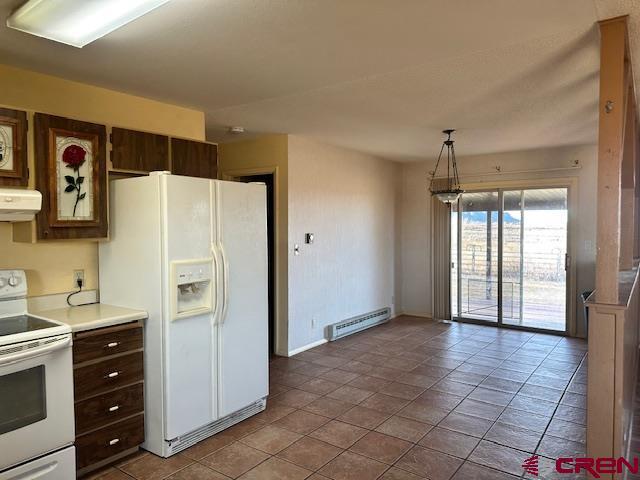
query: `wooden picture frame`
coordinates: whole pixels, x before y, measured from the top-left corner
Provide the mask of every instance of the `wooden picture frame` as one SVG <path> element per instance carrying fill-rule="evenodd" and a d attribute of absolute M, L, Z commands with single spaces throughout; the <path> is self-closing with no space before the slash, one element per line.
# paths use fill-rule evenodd
<path fill-rule="evenodd" d="M 43 195 L 42 210 L 37 216 L 38 239 L 102 238 L 108 236 L 107 213 L 106 134 L 106 126 L 59 117 L 36 112 L 34 119 L 36 187 Z"/>
<path fill-rule="evenodd" d="M 28 186 L 27 135 L 28 124 L 27 117 L 27 113 L 23 111 L 0 108 L 0 186 Z"/>

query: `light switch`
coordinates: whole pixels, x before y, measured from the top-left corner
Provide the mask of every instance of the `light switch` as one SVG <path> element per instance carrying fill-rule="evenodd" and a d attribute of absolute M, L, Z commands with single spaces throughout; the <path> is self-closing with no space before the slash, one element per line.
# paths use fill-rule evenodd
<path fill-rule="evenodd" d="M 314 234 L 312 233 L 306 233 L 305 236 L 305 243 L 308 244 L 313 244 L 314 240 Z"/>

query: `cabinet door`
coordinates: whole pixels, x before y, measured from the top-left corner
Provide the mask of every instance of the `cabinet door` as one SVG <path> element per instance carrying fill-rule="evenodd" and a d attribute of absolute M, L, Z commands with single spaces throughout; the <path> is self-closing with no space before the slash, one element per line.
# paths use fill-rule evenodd
<path fill-rule="evenodd" d="M 57 239 L 102 238 L 107 236 L 108 228 L 107 220 L 106 127 L 102 125 L 39 113 L 34 114 L 34 143 L 36 187 L 42 194 L 42 207 L 36 218 L 39 239 Z"/>
<path fill-rule="evenodd" d="M 28 186 L 27 146 L 27 116 L 26 112 L 0 108 L 0 186 Z"/>
<path fill-rule="evenodd" d="M 168 170 L 169 166 L 168 137 L 166 136 L 143 132 L 114 127 L 111 135 L 112 147 L 111 158 L 113 168 L 117 170 L 128 170 L 147 173 L 151 171 L 162 170 Z"/>
<path fill-rule="evenodd" d="M 209 178 L 213 179 L 217 178 L 217 145 L 208 143 L 172 138 L 171 141 L 171 170 L 173 174 L 196 177 Z"/>

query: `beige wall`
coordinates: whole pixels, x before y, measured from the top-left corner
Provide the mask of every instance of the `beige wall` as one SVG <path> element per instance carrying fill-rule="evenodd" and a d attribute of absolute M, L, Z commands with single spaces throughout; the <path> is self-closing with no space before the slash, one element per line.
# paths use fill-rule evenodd
<path fill-rule="evenodd" d="M 277 268 L 278 272 L 277 353 L 286 355 L 324 338 L 324 327 L 331 323 L 385 306 L 393 307 L 395 287 L 397 200 L 400 167 L 393 162 L 320 143 L 304 137 L 281 135 L 267 135 L 256 139 L 220 144 L 220 172 L 223 179 L 272 171 L 276 173 Z M 316 239 L 313 245 L 304 245 L 304 233 L 314 232 Z M 293 252 L 294 244 L 300 244 L 301 254 L 296 257 Z"/>
<path fill-rule="evenodd" d="M 219 144 L 219 165 L 220 179 L 231 179 L 235 176 L 242 176 L 254 174 L 274 173 L 275 196 L 276 250 L 275 254 L 276 268 L 276 324 L 275 328 L 276 346 L 276 352 L 281 355 L 287 355 L 289 350 L 288 317 L 288 255 L 287 251 L 289 198 L 288 197 L 288 144 L 287 135 L 281 135 L 276 134 L 262 136 L 255 139 Z"/>
<path fill-rule="evenodd" d="M 397 218 L 395 197 L 399 186 L 400 166 L 388 160 L 324 144 L 305 137 L 289 136 L 289 350 L 297 350 L 325 338 L 325 327 L 330 324 L 384 307 L 394 308 L 395 286 L 395 263 Z M 305 233 L 314 233 L 314 244 L 305 244 Z M 294 244 L 300 246 L 300 255 L 293 256 Z"/>
<path fill-rule="evenodd" d="M 577 195 L 573 221 L 574 231 L 570 232 L 575 262 L 577 283 L 575 287 L 576 297 L 583 291 L 594 289 L 595 263 L 596 180 L 597 151 L 595 146 L 582 146 L 534 150 L 487 155 L 460 157 L 458 162 L 463 183 L 468 182 L 481 182 L 490 185 L 497 182 L 526 180 L 537 181 L 562 177 L 574 178 L 577 184 Z M 401 202 L 402 219 L 401 224 L 401 293 L 398 306 L 404 313 L 430 316 L 432 312 L 430 209 L 430 196 L 428 190 L 429 171 L 433 170 L 435 161 L 404 164 L 402 173 Z M 575 333 L 580 336 L 586 335 L 582 305 L 574 298 L 577 323 Z M 556 170 L 560 167 L 571 167 L 573 160 L 579 160 L 581 168 L 573 170 Z M 494 171 L 494 166 L 501 166 L 503 173 L 495 175 L 478 175 Z M 532 170 L 543 170 L 538 173 L 507 173 Z"/>
<path fill-rule="evenodd" d="M 204 140 L 204 113 L 198 111 L 162 103 L 147 99 L 11 67 L 0 64 L 0 106 L 28 111 L 32 128 L 32 112 L 43 112 L 103 124 L 155 132 L 200 140 Z M 98 288 L 97 261 L 97 243 L 84 241 L 52 241 L 33 244 L 12 241 L 12 238 L 31 238 L 33 229 L 27 224 L 18 224 L 14 227 L 5 223 L 0 223 L 0 268 L 21 268 L 26 270 L 29 284 L 29 295 L 34 296 L 72 291 L 72 273 L 76 268 L 85 270 L 86 289 Z M 33 149 L 33 129 L 29 130 L 29 169 L 34 172 Z M 30 179 L 30 186 L 34 187 L 34 174 Z"/>
<path fill-rule="evenodd" d="M 205 124 L 203 112 L 97 87 L 37 73 L 0 64 L 0 101 L 4 107 L 42 112 L 99 123 L 200 140 L 205 139 Z"/>

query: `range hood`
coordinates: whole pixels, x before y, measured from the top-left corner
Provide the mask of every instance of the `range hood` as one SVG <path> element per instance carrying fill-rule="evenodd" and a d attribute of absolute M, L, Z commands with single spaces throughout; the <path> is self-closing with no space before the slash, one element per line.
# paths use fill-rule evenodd
<path fill-rule="evenodd" d="M 34 219 L 36 213 L 40 211 L 42 202 L 42 196 L 40 192 L 35 190 L 20 189 L 0 188 L 0 221 L 11 222 L 16 222 L 29 221 Z"/>

